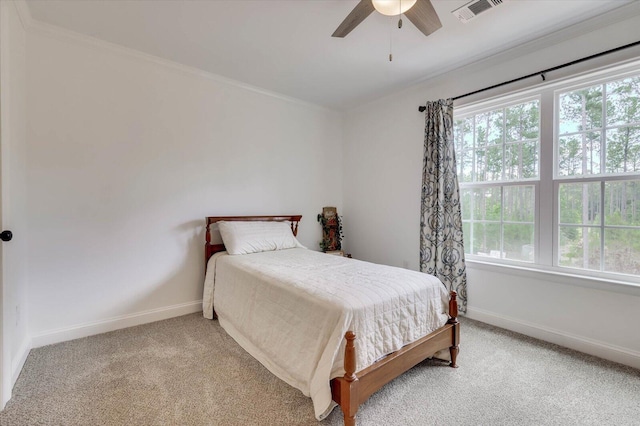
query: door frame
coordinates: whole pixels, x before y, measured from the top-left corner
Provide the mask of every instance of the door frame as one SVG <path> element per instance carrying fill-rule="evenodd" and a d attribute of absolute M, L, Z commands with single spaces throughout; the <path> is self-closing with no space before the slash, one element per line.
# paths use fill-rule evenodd
<path fill-rule="evenodd" d="M 5 145 L 8 135 L 8 114 L 7 105 L 8 95 L 7 91 L 8 71 L 8 58 L 9 54 L 8 50 L 9 38 L 10 34 L 9 29 L 9 21 L 7 8 L 13 5 L 9 2 L 0 1 L 0 227 L 3 226 L 3 174 L 2 161 L 6 152 Z M 4 270 L 3 265 L 4 256 L 2 244 L 0 241 L 0 317 L 2 321 L 0 328 L 0 410 L 4 409 L 5 406 L 11 396 L 11 376 L 10 355 L 5 352 L 10 348 L 6 341 L 8 334 L 5 329 L 7 326 L 7 312 L 5 304 Z"/>

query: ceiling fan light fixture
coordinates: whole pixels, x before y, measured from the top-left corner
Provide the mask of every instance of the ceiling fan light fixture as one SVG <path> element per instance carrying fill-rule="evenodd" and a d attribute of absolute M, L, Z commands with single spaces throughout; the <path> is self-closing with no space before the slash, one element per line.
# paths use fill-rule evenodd
<path fill-rule="evenodd" d="M 394 16 L 399 15 L 404 13 L 414 6 L 417 0 L 372 0 L 372 3 L 375 9 L 380 13 L 387 16 Z"/>

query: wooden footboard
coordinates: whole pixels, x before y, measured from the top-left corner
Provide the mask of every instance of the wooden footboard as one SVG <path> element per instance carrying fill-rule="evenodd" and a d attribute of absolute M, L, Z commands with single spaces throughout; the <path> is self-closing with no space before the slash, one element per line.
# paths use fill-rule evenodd
<path fill-rule="evenodd" d="M 334 378 L 331 382 L 332 397 L 335 402 L 339 404 L 343 412 L 345 426 L 351 426 L 355 425 L 358 407 L 384 385 L 440 350 L 449 348 L 451 358 L 450 367 L 457 368 L 456 362 L 459 349 L 459 323 L 457 319 L 458 311 L 456 291 L 452 291 L 450 295 L 449 308 L 449 320 L 444 326 L 417 341 L 407 345 L 370 366 L 356 373 L 355 335 L 351 330 L 345 334 L 346 344 L 345 348 L 344 365 L 345 373 L 343 377 Z"/>

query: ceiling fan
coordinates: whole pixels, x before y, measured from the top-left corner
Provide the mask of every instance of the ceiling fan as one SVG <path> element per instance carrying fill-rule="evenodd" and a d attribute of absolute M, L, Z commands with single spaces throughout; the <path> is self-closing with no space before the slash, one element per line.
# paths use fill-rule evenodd
<path fill-rule="evenodd" d="M 442 25 L 434 8 L 430 0 L 361 0 L 338 27 L 331 36 L 343 38 L 347 35 L 375 10 L 387 16 L 393 16 L 403 14 L 424 34 L 427 36 L 439 29 Z"/>

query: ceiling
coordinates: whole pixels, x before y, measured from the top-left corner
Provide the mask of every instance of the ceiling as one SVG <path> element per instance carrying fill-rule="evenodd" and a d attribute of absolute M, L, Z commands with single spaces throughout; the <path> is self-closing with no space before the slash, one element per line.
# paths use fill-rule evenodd
<path fill-rule="evenodd" d="M 373 13 L 344 39 L 332 38 L 331 34 L 359 0 L 40 0 L 26 0 L 33 19 L 190 66 L 253 86 L 326 107 L 344 109 L 406 87 L 457 67 L 477 61 L 625 5 L 632 0 L 510 0 L 464 25 L 450 13 L 468 0 L 431 0 L 444 27 L 426 38 L 406 18 L 402 29 L 397 29 L 397 19 Z M 394 61 L 387 60 L 391 47 Z"/>

